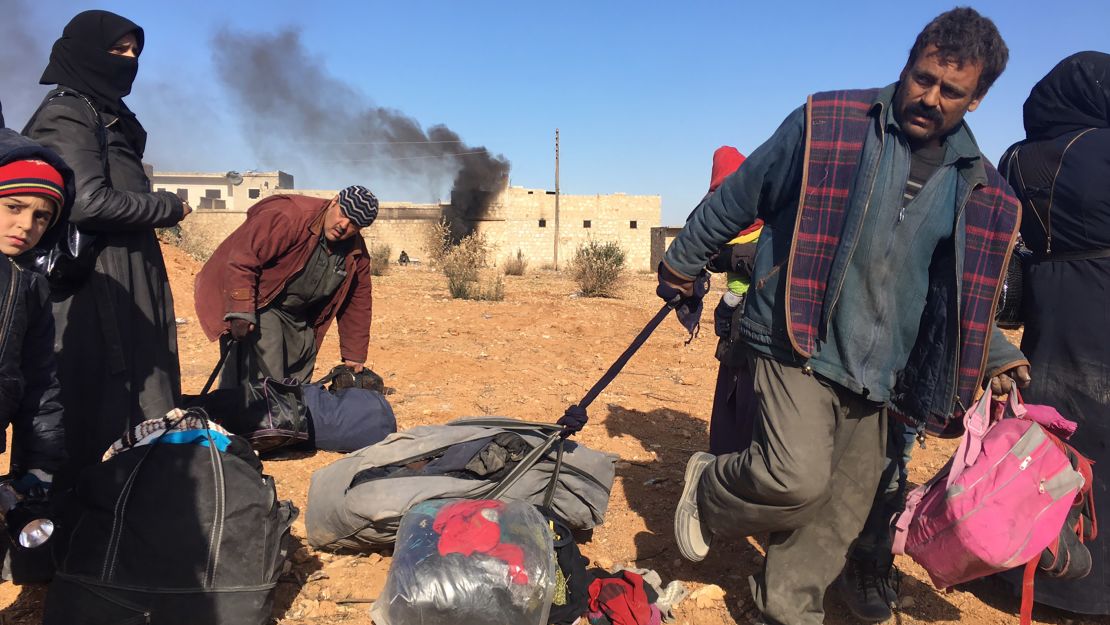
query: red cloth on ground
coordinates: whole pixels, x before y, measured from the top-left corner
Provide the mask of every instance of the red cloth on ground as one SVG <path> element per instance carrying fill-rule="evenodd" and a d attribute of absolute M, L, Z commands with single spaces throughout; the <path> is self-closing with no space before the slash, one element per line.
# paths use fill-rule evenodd
<path fill-rule="evenodd" d="M 621 577 L 605 578 L 597 578 L 589 586 L 589 612 L 604 614 L 613 625 L 649 625 L 652 620 L 652 605 L 648 600 L 643 579 L 640 575 L 629 571 L 621 571 Z"/>
<path fill-rule="evenodd" d="M 745 160 L 745 156 L 738 151 L 735 147 L 729 146 L 721 146 L 714 152 L 710 186 L 709 191 L 711 192 L 716 190 L 726 177 L 736 171 Z"/>
<path fill-rule="evenodd" d="M 461 501 L 444 507 L 439 511 L 433 524 L 433 530 L 440 535 L 438 550 L 441 557 L 455 552 L 465 556 L 470 556 L 475 553 L 481 553 L 505 562 L 508 566 L 510 579 L 513 583 L 522 585 L 528 583 L 528 576 L 523 567 L 524 554 L 520 546 L 501 542 L 501 528 L 497 519 L 504 504 L 496 501 L 476 500 L 474 501 Z"/>

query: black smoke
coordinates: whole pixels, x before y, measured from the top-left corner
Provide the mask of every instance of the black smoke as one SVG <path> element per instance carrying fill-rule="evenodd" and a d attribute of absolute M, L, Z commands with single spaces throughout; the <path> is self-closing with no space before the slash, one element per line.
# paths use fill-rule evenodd
<path fill-rule="evenodd" d="M 247 138 L 259 158 L 272 163 L 291 163 L 311 170 L 340 171 L 352 177 L 352 182 L 374 187 L 365 177 L 370 171 L 412 181 L 422 181 L 434 187 L 453 179 L 447 216 L 456 239 L 473 230 L 475 221 L 484 217 L 491 203 L 506 186 L 510 164 L 503 156 L 491 154 L 485 147 L 469 145 L 444 124 L 425 128 L 413 118 L 397 110 L 376 105 L 346 81 L 327 72 L 321 59 L 309 55 L 297 31 L 289 30 L 273 34 L 256 34 L 225 30 L 214 35 L 214 60 L 220 79 L 232 97 Z"/>
<path fill-rule="evenodd" d="M 61 33 L 61 26 L 51 35 L 43 32 L 44 28 L 36 22 L 36 18 L 30 11 L 30 3 L 23 0 L 13 0 L 4 3 L 3 15 L 0 19 L 0 69 L 0 95 L 7 126 L 20 131 L 50 88 L 39 85 L 38 81 L 47 63 L 51 44 Z"/>

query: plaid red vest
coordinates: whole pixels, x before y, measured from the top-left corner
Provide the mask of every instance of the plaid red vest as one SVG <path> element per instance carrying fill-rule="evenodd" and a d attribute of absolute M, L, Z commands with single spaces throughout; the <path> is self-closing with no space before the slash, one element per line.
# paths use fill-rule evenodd
<path fill-rule="evenodd" d="M 787 272 L 786 303 L 789 337 L 796 352 L 809 358 L 815 350 L 831 268 L 851 200 L 850 191 L 860 163 L 865 138 L 876 122 L 869 112 L 880 90 L 854 90 L 813 94 L 807 101 L 805 156 L 801 195 Z M 964 207 L 965 240 L 962 256 L 959 310 L 960 340 L 956 393 L 965 406 L 970 406 L 982 381 L 998 291 L 1017 232 L 1021 208 L 996 170 L 984 160 L 988 182 L 975 188 Z"/>

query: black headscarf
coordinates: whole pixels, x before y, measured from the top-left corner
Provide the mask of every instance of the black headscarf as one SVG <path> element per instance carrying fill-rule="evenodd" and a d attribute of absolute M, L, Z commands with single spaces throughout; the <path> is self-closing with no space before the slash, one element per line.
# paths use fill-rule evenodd
<path fill-rule="evenodd" d="M 1088 128 L 1110 128 L 1110 54 L 1100 52 L 1086 51 L 1065 58 L 1035 85 L 1024 105 L 1024 123 L 1028 139 L 1033 140 L 1051 139 L 1072 131 Z"/>
<path fill-rule="evenodd" d="M 121 99 L 130 93 L 138 68 L 138 59 L 110 54 L 108 50 L 115 42 L 128 33 L 135 33 L 140 53 L 144 45 L 144 30 L 133 22 L 119 15 L 104 10 L 89 10 L 78 14 L 66 25 L 61 36 L 53 45 L 49 63 L 40 80 L 40 84 L 57 84 L 72 88 L 91 98 L 101 109 L 120 118 L 121 129 L 136 152 L 141 156 L 145 148 L 146 134 L 141 125 Z"/>

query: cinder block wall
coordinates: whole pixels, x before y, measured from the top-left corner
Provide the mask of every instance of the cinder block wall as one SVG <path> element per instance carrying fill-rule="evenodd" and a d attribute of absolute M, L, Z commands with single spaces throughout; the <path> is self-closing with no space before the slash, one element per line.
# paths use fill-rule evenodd
<path fill-rule="evenodd" d="M 647 271 L 652 268 L 652 229 L 660 226 L 661 196 L 612 195 L 562 195 L 560 199 L 558 264 L 561 269 L 567 267 L 579 245 L 592 239 L 600 242 L 617 241 L 627 252 L 629 270 Z M 509 189 L 495 202 L 486 216 L 474 225 L 487 236 L 493 248 L 491 261 L 498 265 L 519 249 L 534 269 L 555 264 L 555 195 L 546 191 L 515 187 Z M 393 260 L 404 250 L 415 260 L 427 259 L 426 243 L 428 230 L 443 216 L 443 206 L 437 205 L 384 202 L 375 224 L 362 232 L 369 245 L 389 244 Z M 197 210 L 181 224 L 183 243 L 189 251 L 202 255 L 210 253 L 246 217 L 243 210 Z M 331 197 L 335 191 L 292 191 L 320 197 Z"/>

